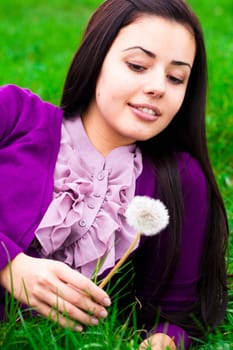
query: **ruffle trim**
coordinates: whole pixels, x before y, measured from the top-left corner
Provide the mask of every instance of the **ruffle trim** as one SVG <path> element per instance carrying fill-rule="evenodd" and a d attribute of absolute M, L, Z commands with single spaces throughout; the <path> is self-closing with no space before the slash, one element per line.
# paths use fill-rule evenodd
<path fill-rule="evenodd" d="M 97 274 L 101 274 L 107 269 L 111 268 L 121 257 L 135 237 L 135 230 L 126 223 L 124 213 L 130 201 L 134 197 L 136 180 L 142 170 L 142 162 L 140 150 L 134 146 L 126 146 L 115 149 L 104 159 L 100 167 L 94 168 L 92 164 L 88 164 L 88 154 L 86 160 L 81 157 L 65 125 L 63 125 L 61 143 L 54 178 L 54 197 L 41 223 L 36 232 L 36 236 L 41 246 L 40 253 L 43 257 L 55 259 L 66 263 L 90 278 L 96 271 L 96 267 L 100 266 Z M 92 145 L 92 152 L 96 152 Z M 77 124 L 82 124 L 77 119 Z"/>

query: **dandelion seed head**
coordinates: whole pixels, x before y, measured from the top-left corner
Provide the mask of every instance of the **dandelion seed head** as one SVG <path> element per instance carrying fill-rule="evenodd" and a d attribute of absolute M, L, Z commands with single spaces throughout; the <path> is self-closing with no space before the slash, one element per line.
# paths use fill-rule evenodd
<path fill-rule="evenodd" d="M 153 235 L 158 233 L 162 230 L 168 225 L 169 221 L 169 216 L 168 211 L 164 204 L 159 200 L 154 199 L 146 196 L 135 196 L 131 202 L 126 210 L 125 215 L 128 224 L 134 227 L 138 231 L 146 235 Z"/>

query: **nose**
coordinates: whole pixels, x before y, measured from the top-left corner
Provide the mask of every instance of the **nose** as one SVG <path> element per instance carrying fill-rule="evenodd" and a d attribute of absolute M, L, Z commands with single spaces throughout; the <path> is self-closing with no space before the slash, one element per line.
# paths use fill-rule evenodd
<path fill-rule="evenodd" d="M 146 94 L 156 98 L 160 98 L 164 96 L 166 88 L 165 75 L 162 71 L 157 71 L 157 72 L 148 76 L 144 83 L 144 85 L 143 92 Z"/>

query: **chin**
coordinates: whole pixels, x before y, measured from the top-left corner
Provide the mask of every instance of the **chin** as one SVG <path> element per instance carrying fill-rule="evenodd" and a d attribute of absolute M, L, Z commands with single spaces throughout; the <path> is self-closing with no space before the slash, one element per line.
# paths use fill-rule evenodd
<path fill-rule="evenodd" d="M 146 141 L 147 141 L 155 136 L 156 135 L 147 135 L 143 136 L 141 135 L 137 138 L 137 141 L 141 142 Z"/>

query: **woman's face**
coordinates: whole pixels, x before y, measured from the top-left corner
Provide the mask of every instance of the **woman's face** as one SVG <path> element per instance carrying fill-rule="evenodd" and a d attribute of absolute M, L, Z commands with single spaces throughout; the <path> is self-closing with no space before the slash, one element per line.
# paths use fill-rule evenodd
<path fill-rule="evenodd" d="M 194 37 L 190 30 L 178 23 L 161 17 L 144 15 L 120 31 L 107 54 L 103 63 L 96 85 L 96 94 L 83 118 L 84 126 L 92 142 L 102 154 L 106 154 L 114 148 L 120 146 L 133 143 L 138 140 L 146 140 L 160 133 L 171 121 L 181 106 L 184 98 L 195 55 L 196 46 Z"/>

